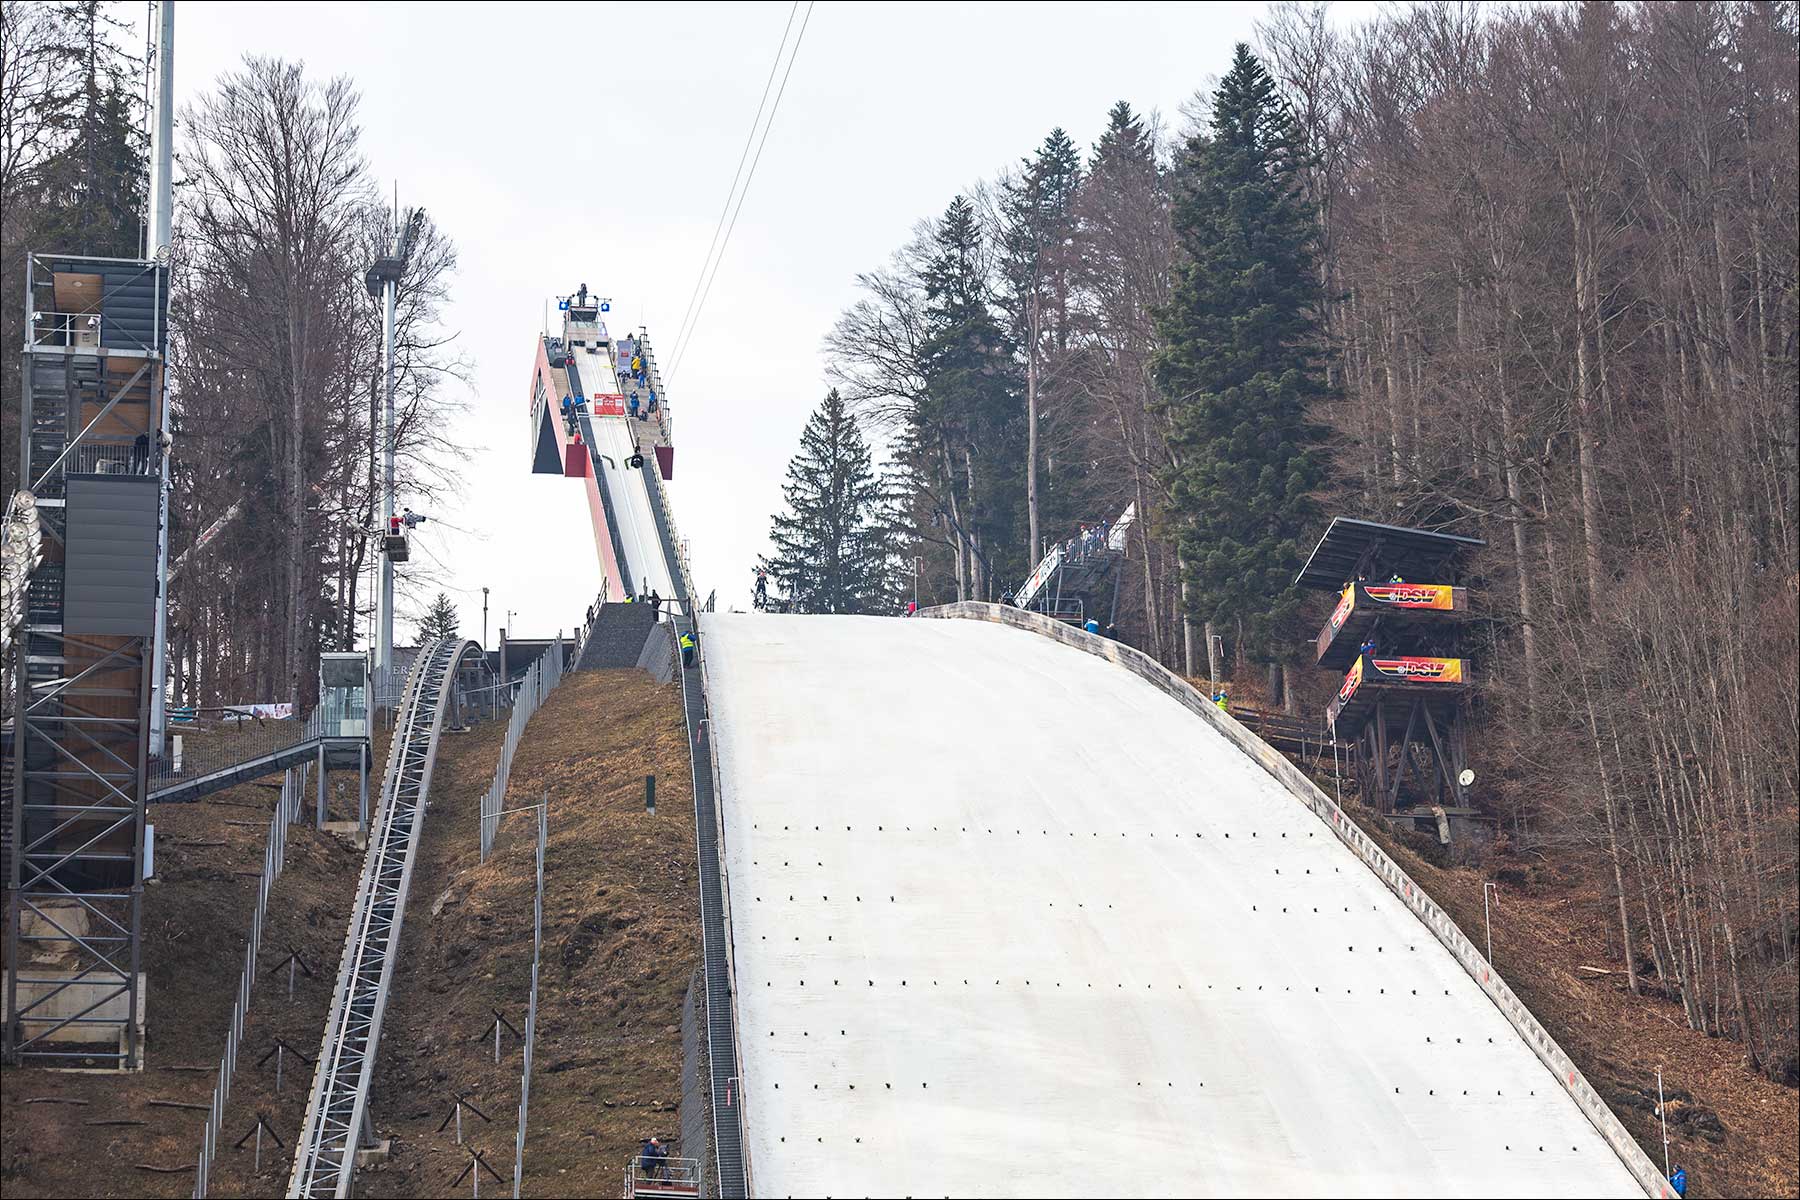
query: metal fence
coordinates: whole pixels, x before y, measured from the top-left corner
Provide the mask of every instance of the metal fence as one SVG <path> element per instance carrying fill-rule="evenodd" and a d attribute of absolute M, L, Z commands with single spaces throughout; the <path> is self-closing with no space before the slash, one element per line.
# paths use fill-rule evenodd
<path fill-rule="evenodd" d="M 191 718 L 178 716 L 168 731 L 169 744 L 150 766 L 147 791 L 152 795 L 181 782 L 199 778 L 310 741 L 317 741 L 324 732 L 322 714 L 316 710 L 305 719 L 258 717 L 228 710 L 217 709 L 196 711 Z M 173 738 L 181 737 L 182 751 L 179 760 L 173 751 Z"/>
<path fill-rule="evenodd" d="M 60 462 L 64 475 L 151 475 L 160 473 L 161 459 L 160 452 L 153 454 L 147 436 L 141 446 L 132 439 L 85 439 L 70 448 Z"/>
<path fill-rule="evenodd" d="M 543 908 L 545 888 L 545 859 L 547 843 L 547 816 L 548 796 L 547 791 L 539 803 L 536 857 L 536 888 L 534 906 L 534 935 L 531 980 L 523 1049 L 523 1061 L 513 1175 L 513 1198 L 517 1200 L 521 1194 L 523 1154 L 527 1135 L 529 1098 L 534 1049 L 535 1026 L 538 1006 L 538 984 L 542 942 Z"/>
<path fill-rule="evenodd" d="M 561 682 L 563 675 L 563 647 L 560 636 L 526 672 L 514 696 L 512 712 L 497 768 L 489 788 L 481 800 L 480 859 L 485 862 L 491 852 L 505 800 L 514 753 L 531 717 L 549 694 Z M 577 655 L 581 645 L 577 639 Z"/>
<path fill-rule="evenodd" d="M 217 1153 L 221 1126 L 243 1037 L 257 968 L 257 961 L 270 894 L 284 867 L 288 826 L 301 818 L 310 766 L 304 765 L 286 771 L 277 805 L 272 817 L 244 961 L 243 969 L 232 1012 L 226 1044 L 207 1117 L 197 1164 L 193 1195 L 196 1199 L 207 1196 L 212 1166 Z"/>

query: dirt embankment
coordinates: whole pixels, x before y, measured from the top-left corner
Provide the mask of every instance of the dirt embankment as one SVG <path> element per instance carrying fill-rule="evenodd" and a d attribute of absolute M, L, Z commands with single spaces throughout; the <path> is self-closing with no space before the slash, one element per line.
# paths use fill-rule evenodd
<path fill-rule="evenodd" d="M 7 1197 L 188 1196 L 238 980 L 280 776 L 223 791 L 193 804 L 155 805 L 149 815 L 157 830 L 157 876 L 144 891 L 142 962 L 147 994 L 146 1070 L 132 1074 L 57 1072 L 31 1067 L 5 1070 L 0 1091 L 0 1189 Z M 289 1059 L 280 1103 L 255 1101 L 260 1086 L 273 1084 L 273 1062 L 257 1067 L 275 1032 L 315 1055 L 362 856 L 349 840 L 302 824 L 290 828 L 285 871 L 272 894 L 246 1034 L 227 1117 L 213 1195 L 236 1195 L 237 1175 L 248 1175 L 249 1149 L 239 1156 L 229 1145 L 252 1128 L 260 1107 L 289 1147 L 299 1126 L 310 1071 Z M 298 980 L 294 1002 L 287 1001 L 285 973 L 268 972 L 297 950 L 315 974 Z M 264 1171 L 286 1170 L 286 1159 L 265 1140 Z M 355 775 L 349 774 L 347 813 L 355 810 Z M 281 1185 L 264 1180 L 254 1190 L 269 1195 Z M 344 773 L 332 773 L 334 793 Z"/>
<path fill-rule="evenodd" d="M 1493 908 L 1493 956 L 1498 970 L 1601 1094 L 1654 1163 L 1662 1164 L 1661 1126 L 1656 1113 L 1658 1068 L 1663 1075 L 1672 1165 L 1687 1169 L 1690 1196 L 1789 1197 L 1800 1195 L 1800 1094 L 1748 1069 L 1742 1045 L 1687 1029 L 1678 1003 L 1664 997 L 1630 994 L 1616 951 L 1616 908 L 1588 882 L 1596 874 L 1565 863 L 1561 872 L 1546 864 L 1507 860 Z M 1491 876 L 1480 869 L 1437 866 L 1422 856 L 1432 849 L 1395 835 L 1353 800 L 1345 809 L 1478 942 L 1484 934 L 1483 885 Z"/>
<path fill-rule="evenodd" d="M 625 1163 L 645 1135 L 674 1136 L 681 1083 L 680 1008 L 700 951 L 690 765 L 678 691 L 635 670 L 569 675 L 532 721 L 515 757 L 508 808 L 533 805 L 547 792 L 550 806 L 538 1023 L 523 1191 L 541 1197 L 617 1195 Z M 520 1041 L 504 1030 L 499 1066 L 493 1058 L 494 1010 L 522 1032 L 531 975 L 535 818 L 525 811 L 504 819 L 495 852 L 485 865 L 478 861 L 478 803 L 495 761 L 475 734 L 440 751 L 381 1050 L 373 1107 L 378 1133 L 394 1140 L 391 1161 L 359 1175 L 359 1190 L 372 1197 L 437 1197 L 466 1189 L 472 1147 L 510 1184 L 521 1066 Z M 452 1109 L 459 1095 L 488 1119 L 464 1109 L 465 1146 L 455 1145 Z M 644 775 L 656 775 L 657 814 L 644 811 Z M 483 1189 L 502 1185 L 484 1175 Z"/>

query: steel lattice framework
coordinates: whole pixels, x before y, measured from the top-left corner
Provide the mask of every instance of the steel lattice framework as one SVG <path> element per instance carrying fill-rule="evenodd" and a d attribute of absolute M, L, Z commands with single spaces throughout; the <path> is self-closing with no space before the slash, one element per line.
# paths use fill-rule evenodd
<path fill-rule="evenodd" d="M 463 655 L 480 653 L 476 643 L 444 639 L 426 645 L 417 657 L 401 702 L 377 815 L 316 1068 L 310 1100 L 286 1194 L 290 1197 L 349 1196 L 356 1153 L 369 1130 L 368 1102 L 382 1022 L 397 958 L 404 909 L 439 737 L 446 710 L 452 705 L 456 669 Z"/>
<path fill-rule="evenodd" d="M 91 524 L 70 530 L 70 483 L 78 480 L 89 512 L 146 512 L 127 495 L 155 498 L 165 461 L 150 449 L 162 402 L 168 269 L 157 262 L 33 253 L 25 259 L 25 339 L 20 359 L 19 492 L 9 500 L 6 539 L 6 685 L 12 754 L 10 784 L 0 796 L 7 886 L 5 1005 L 2 1037 L 7 1062 L 128 1069 L 142 1066 L 140 957 L 151 678 L 151 633 L 162 592 L 140 551 L 154 551 L 155 525 L 114 525 L 98 538 Z M 37 523 L 14 521 L 28 508 L 36 512 Z M 81 569 L 71 571 L 71 540 Z"/>

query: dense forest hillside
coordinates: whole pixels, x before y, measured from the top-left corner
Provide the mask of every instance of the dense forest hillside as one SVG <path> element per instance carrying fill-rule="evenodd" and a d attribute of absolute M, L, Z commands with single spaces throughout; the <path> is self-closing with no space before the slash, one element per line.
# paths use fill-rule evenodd
<path fill-rule="evenodd" d="M 1797 467 L 1800 8 L 1788 3 L 1417 5 L 1351 24 L 1313 5 L 1274 5 L 1226 74 L 1173 119 L 1117 103 L 1093 146 L 1080 149 L 1060 127 L 995 179 L 973 183 L 860 280 L 860 296 L 826 339 L 827 374 L 859 420 L 893 447 L 908 571 L 921 558 L 923 601 L 1007 598 L 1047 547 L 1137 505 L 1117 620 L 1119 636 L 1190 675 L 1208 674 L 1310 717 L 1324 707 L 1309 643 L 1324 614 L 1291 581 L 1330 513 L 1476 536 L 1477 800 L 1501 834 L 1494 855 L 1548 856 L 1584 872 L 1603 896 L 1627 989 L 1672 998 L 1690 1028 L 1738 1040 L 1752 1069 L 1797 1084 L 1796 794 L 1800 791 L 1800 471 Z"/>

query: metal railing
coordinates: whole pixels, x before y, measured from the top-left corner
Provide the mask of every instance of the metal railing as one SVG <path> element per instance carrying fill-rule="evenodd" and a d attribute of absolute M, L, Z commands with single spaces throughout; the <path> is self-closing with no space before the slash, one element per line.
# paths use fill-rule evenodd
<path fill-rule="evenodd" d="M 199 710 L 192 722 L 171 725 L 168 735 L 172 742 L 150 766 L 147 792 L 152 796 L 178 784 L 205 777 L 327 736 L 325 715 L 316 710 L 305 719 L 260 717 L 224 709 Z M 173 752 L 172 739 L 178 735 L 183 741 L 179 761 Z"/>
<path fill-rule="evenodd" d="M 99 348 L 102 316 L 97 312 L 71 313 L 45 311 L 32 313 L 30 344 L 31 348 L 42 348 L 72 346 L 87 348 Z"/>
<path fill-rule="evenodd" d="M 221 1127 L 244 1034 L 270 893 L 284 868 L 288 826 L 299 820 L 304 806 L 309 765 L 288 769 L 271 821 L 239 986 L 230 1020 L 227 1039 L 205 1125 L 197 1164 L 193 1196 L 198 1200 L 208 1195 L 211 1168 L 217 1153 Z"/>
<path fill-rule="evenodd" d="M 664 1158 L 655 1160 L 653 1164 L 646 1162 L 640 1153 L 632 1158 L 625 1170 L 624 1195 L 629 1200 L 638 1197 L 698 1197 L 701 1191 L 700 1160 L 688 1158 Z"/>
<path fill-rule="evenodd" d="M 640 331 L 635 337 L 640 354 L 644 362 L 648 386 L 656 392 L 658 400 L 658 410 L 656 414 L 666 443 L 673 445 L 672 424 L 668 398 L 652 344 L 646 332 Z"/>
<path fill-rule="evenodd" d="M 521 1195 L 523 1155 L 527 1135 L 530 1085 L 534 1054 L 535 1029 L 538 1007 L 539 977 L 542 943 L 548 796 L 547 790 L 537 807 L 536 887 L 534 905 L 534 933 L 530 991 L 523 1046 L 523 1059 L 513 1175 L 513 1198 L 518 1200 Z"/>
<path fill-rule="evenodd" d="M 496 770 L 489 788 L 482 798 L 480 809 L 480 860 L 485 862 L 491 852 L 505 800 L 514 754 L 530 719 L 550 693 L 560 684 L 564 673 L 560 631 L 558 638 L 527 671 L 513 698 L 512 713 Z M 577 662 L 580 642 L 578 638 L 577 647 Z"/>
<path fill-rule="evenodd" d="M 60 461 L 60 469 L 64 475 L 135 475 L 144 476 L 160 474 L 160 457 L 152 452 L 146 435 L 146 444 L 140 449 L 134 439 L 84 440 L 74 445 Z"/>

